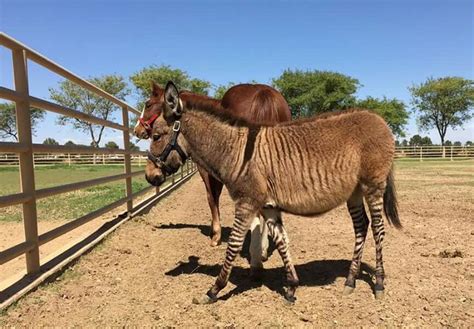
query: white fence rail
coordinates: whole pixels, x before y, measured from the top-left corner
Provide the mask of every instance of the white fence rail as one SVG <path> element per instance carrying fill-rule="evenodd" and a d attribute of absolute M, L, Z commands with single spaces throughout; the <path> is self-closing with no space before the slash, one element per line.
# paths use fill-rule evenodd
<path fill-rule="evenodd" d="M 72 166 L 73 165 L 123 165 L 125 161 L 125 154 L 88 154 L 66 153 L 61 154 L 56 153 L 52 154 L 48 153 L 34 153 L 33 159 L 35 168 L 37 166 L 62 165 Z M 17 154 L 9 153 L 0 153 L 0 166 L 19 166 L 19 157 Z M 146 156 L 142 155 L 133 155 L 130 160 L 132 166 L 141 166 L 146 164 Z"/>
<path fill-rule="evenodd" d="M 474 159 L 474 146 L 409 146 L 405 147 L 396 147 L 396 151 L 395 156 L 398 159 L 416 160 L 420 161 L 437 159 L 438 160 L 450 160 L 452 161 L 457 160 Z"/>

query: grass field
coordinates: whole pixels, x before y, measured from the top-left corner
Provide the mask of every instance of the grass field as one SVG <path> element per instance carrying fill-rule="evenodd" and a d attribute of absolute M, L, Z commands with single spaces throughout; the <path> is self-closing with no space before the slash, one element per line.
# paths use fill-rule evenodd
<path fill-rule="evenodd" d="M 114 182 L 83 189 L 38 200 L 38 220 L 70 220 L 79 217 L 113 202 L 125 196 L 125 184 L 124 179 Z M 90 165 L 70 166 L 57 165 L 53 166 L 37 167 L 35 170 L 35 179 L 36 189 L 44 188 L 82 181 L 123 173 L 123 166 L 111 165 L 107 166 L 99 165 Z M 16 167 L 0 168 L 0 195 L 6 195 L 20 192 L 20 184 L 18 168 Z M 21 221 L 21 206 L 4 207 L 0 213 L 0 221 Z M 141 190 L 149 185 L 142 175 L 132 178 L 132 187 L 133 193 Z M 132 167 L 132 171 L 138 171 L 144 169 L 139 167 Z"/>

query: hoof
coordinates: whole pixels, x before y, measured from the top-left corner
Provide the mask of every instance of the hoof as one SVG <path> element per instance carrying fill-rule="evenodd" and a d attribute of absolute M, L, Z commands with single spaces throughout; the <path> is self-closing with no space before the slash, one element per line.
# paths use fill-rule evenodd
<path fill-rule="evenodd" d="M 384 299 L 384 290 L 375 290 L 375 299 L 380 300 Z"/>
<path fill-rule="evenodd" d="M 212 298 L 207 295 L 207 294 L 200 297 L 194 297 L 193 300 L 193 304 L 195 304 L 202 305 L 215 303 L 217 300 L 217 298 Z"/>
<path fill-rule="evenodd" d="M 287 305 L 294 305 L 296 300 L 296 297 L 292 295 L 290 295 L 286 293 L 284 297 Z"/>
<path fill-rule="evenodd" d="M 252 280 L 256 281 L 260 281 L 262 280 L 264 275 L 264 271 L 263 267 L 250 267 L 250 276 Z"/>
<path fill-rule="evenodd" d="M 354 288 L 346 285 L 345 284 L 343 292 L 343 296 L 346 296 L 352 294 L 354 290 Z"/>
<path fill-rule="evenodd" d="M 214 241 L 216 240 L 211 240 L 210 245 L 211 247 L 215 247 L 220 245 L 221 243 L 221 241 L 220 240 Z"/>

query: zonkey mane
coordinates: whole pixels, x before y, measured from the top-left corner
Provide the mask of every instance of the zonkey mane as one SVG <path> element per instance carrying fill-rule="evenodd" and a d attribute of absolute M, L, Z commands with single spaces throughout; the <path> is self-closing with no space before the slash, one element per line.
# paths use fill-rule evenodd
<path fill-rule="evenodd" d="M 307 118 L 274 124 L 276 123 L 259 123 L 257 124 L 236 116 L 232 112 L 232 110 L 227 110 L 222 107 L 219 102 L 217 102 L 213 99 L 202 96 L 196 96 L 194 97 L 190 97 L 186 99 L 186 104 L 187 110 L 192 111 L 202 112 L 210 115 L 219 121 L 231 126 L 240 127 L 256 128 L 264 126 L 287 126 L 289 125 L 294 126 L 303 124 L 310 121 L 332 119 L 332 118 L 356 112 L 366 112 L 369 111 L 365 109 L 355 108 L 344 110 L 333 111 L 320 114 Z"/>

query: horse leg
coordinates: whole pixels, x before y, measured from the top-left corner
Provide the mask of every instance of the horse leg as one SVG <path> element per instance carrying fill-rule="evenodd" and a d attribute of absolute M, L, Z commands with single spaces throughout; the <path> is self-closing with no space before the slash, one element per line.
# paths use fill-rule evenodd
<path fill-rule="evenodd" d="M 255 218 L 258 213 L 258 209 L 250 203 L 238 202 L 236 206 L 235 218 L 229 239 L 224 263 L 214 285 L 211 288 L 202 298 L 194 298 L 192 303 L 199 304 L 208 304 L 217 301 L 217 294 L 227 285 L 232 268 L 232 265 L 237 255 L 241 250 L 246 233 L 249 228 L 251 221 Z"/>
<path fill-rule="evenodd" d="M 212 235 L 211 246 L 218 246 L 221 242 L 221 227 L 220 218 L 219 201 L 220 197 L 223 187 L 223 183 L 218 180 L 209 174 L 209 179 L 211 192 L 214 206 L 214 208 L 211 208 L 212 216 Z"/>
<path fill-rule="evenodd" d="M 383 200 L 383 194 L 385 190 L 385 184 L 378 184 L 380 185 L 368 190 L 365 196 L 365 198 L 369 208 L 371 219 L 371 226 L 374 238 L 376 251 L 376 266 L 375 275 L 376 279 L 375 288 L 375 299 L 381 299 L 384 295 L 384 272 L 382 252 L 382 245 L 385 233 L 384 228 L 384 224 L 382 216 Z"/>
<path fill-rule="evenodd" d="M 364 207 L 363 196 L 359 186 L 354 192 L 347 202 L 347 206 L 352 219 L 355 235 L 355 243 L 353 256 L 348 275 L 346 280 L 343 294 L 347 295 L 353 292 L 356 282 L 356 278 L 359 274 L 362 255 L 367 233 L 369 221 Z"/>
<path fill-rule="evenodd" d="M 281 217 L 281 212 L 273 208 L 266 208 L 262 211 L 269 230 L 270 235 L 273 239 L 285 266 L 287 283 L 288 286 L 285 294 L 285 298 L 289 303 L 294 303 L 296 299 L 295 294 L 297 288 L 299 284 L 299 280 L 296 271 L 292 262 L 289 250 L 289 240 L 285 229 L 284 229 Z"/>
<path fill-rule="evenodd" d="M 219 197 L 223 187 L 222 183 L 218 181 L 214 178 L 202 168 L 198 166 L 198 169 L 206 188 L 208 202 L 211 212 L 211 246 L 217 246 L 221 241 L 221 227 L 220 222 L 219 201 Z"/>

